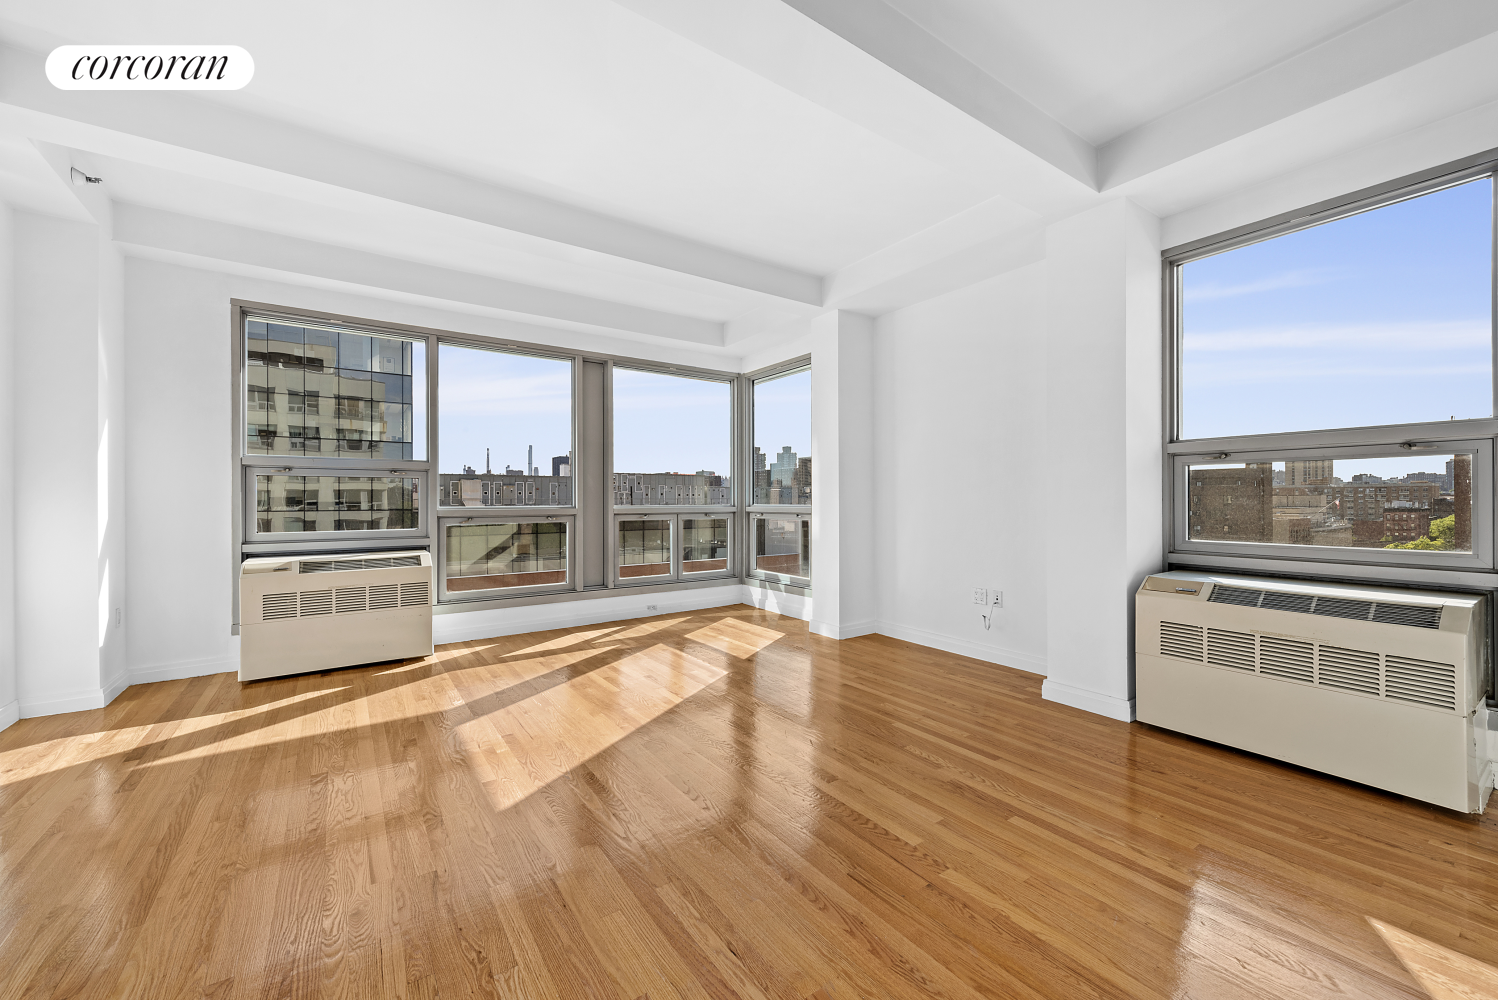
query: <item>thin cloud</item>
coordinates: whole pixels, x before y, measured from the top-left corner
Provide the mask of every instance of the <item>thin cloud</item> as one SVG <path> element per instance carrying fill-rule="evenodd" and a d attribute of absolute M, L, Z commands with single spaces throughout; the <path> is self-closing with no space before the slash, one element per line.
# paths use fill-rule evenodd
<path fill-rule="evenodd" d="M 1312 351 L 1325 348 L 1340 348 L 1365 353 L 1374 347 L 1394 353 L 1406 352 L 1413 356 L 1437 350 L 1479 349 L 1485 352 L 1490 348 L 1492 334 L 1489 320 L 1430 321 L 1347 324 L 1316 324 L 1264 327 L 1212 332 L 1187 332 L 1183 338 L 1186 355 L 1211 352 L 1238 352 L 1248 355 L 1264 351 Z"/>
<path fill-rule="evenodd" d="M 1210 282 L 1196 283 L 1189 282 L 1189 272 L 1183 292 L 1184 302 L 1210 301 L 1290 288 L 1306 287 L 1328 283 L 1342 278 L 1345 274 L 1341 269 L 1329 268 L 1308 268 L 1283 272 L 1253 281 L 1236 284 L 1222 284 Z"/>

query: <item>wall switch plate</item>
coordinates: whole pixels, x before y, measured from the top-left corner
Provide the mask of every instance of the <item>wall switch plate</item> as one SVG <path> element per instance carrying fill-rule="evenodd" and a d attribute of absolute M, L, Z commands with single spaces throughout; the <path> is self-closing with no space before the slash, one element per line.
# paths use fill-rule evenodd
<path fill-rule="evenodd" d="M 988 591 L 984 588 L 974 588 L 972 594 L 972 603 L 978 605 L 986 605 L 988 602 Z"/>

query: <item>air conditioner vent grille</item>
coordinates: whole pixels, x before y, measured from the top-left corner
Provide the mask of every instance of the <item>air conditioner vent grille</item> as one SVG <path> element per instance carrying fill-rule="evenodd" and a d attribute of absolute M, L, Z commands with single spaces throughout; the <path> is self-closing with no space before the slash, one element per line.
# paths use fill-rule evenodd
<path fill-rule="evenodd" d="M 1207 600 L 1214 603 L 1318 615 L 1322 616 L 1433 629 L 1440 627 L 1442 612 L 1441 606 L 1416 606 L 1321 596 L 1314 596 L 1215 584 Z"/>
<path fill-rule="evenodd" d="M 430 588 L 428 582 L 422 581 L 420 582 L 409 582 L 400 584 L 400 602 L 401 606 L 425 605 L 430 603 Z"/>
<path fill-rule="evenodd" d="M 299 615 L 303 617 L 331 614 L 334 610 L 333 591 L 329 589 L 316 591 L 302 591 L 299 595 L 300 600 Z"/>
<path fill-rule="evenodd" d="M 1245 670 L 1253 672 L 1255 668 L 1255 638 L 1253 634 L 1217 629 L 1207 629 L 1207 662 L 1216 665 Z"/>
<path fill-rule="evenodd" d="M 304 560 L 299 563 L 299 572 L 303 574 L 399 568 L 417 566 L 421 565 L 421 557 L 416 555 L 343 559 Z"/>
<path fill-rule="evenodd" d="M 1358 692 L 1375 696 L 1380 694 L 1380 680 L 1379 657 L 1377 653 L 1330 646 L 1320 646 L 1318 650 L 1317 685 Z"/>
<path fill-rule="evenodd" d="M 399 588 L 397 584 L 385 584 L 368 586 L 368 610 L 382 610 L 399 606 Z"/>
<path fill-rule="evenodd" d="M 267 621 L 298 617 L 298 595 L 294 592 L 262 595 L 262 620 Z"/>
<path fill-rule="evenodd" d="M 1313 643 L 1260 635 L 1259 670 L 1261 674 L 1308 683 L 1314 683 Z"/>
<path fill-rule="evenodd" d="M 1160 648 L 1162 655 L 1197 661 L 1203 660 L 1203 628 L 1199 626 L 1162 621 L 1160 625 Z"/>
<path fill-rule="evenodd" d="M 1263 598 L 1259 606 L 1264 609 L 1285 611 L 1299 613 L 1313 613 L 1314 598 L 1306 595 L 1265 591 Z"/>
<path fill-rule="evenodd" d="M 1372 620 L 1381 623 L 1435 629 L 1440 627 L 1443 609 L 1439 606 L 1414 606 L 1378 603 L 1375 608 Z"/>
<path fill-rule="evenodd" d="M 337 588 L 335 592 L 335 609 L 338 614 L 367 611 L 367 587 L 347 587 L 345 588 Z"/>
<path fill-rule="evenodd" d="M 1311 613 L 1319 616 L 1368 621 L 1374 609 L 1373 602 L 1342 599 L 1322 596 L 1315 599 Z"/>
<path fill-rule="evenodd" d="M 1447 710 L 1456 710 L 1456 671 L 1454 665 L 1387 654 L 1385 658 L 1385 697 Z"/>
<path fill-rule="evenodd" d="M 1208 598 L 1208 603 L 1221 603 L 1240 606 L 1257 607 L 1265 591 L 1259 590 L 1218 585 L 1213 587 L 1212 591 Z"/>

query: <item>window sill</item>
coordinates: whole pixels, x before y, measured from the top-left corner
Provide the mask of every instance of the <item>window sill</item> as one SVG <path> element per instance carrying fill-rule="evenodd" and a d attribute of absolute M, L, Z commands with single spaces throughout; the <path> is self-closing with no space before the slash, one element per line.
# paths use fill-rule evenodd
<path fill-rule="evenodd" d="M 682 581 L 648 585 L 644 584 L 610 588 L 597 586 L 586 590 L 547 594 L 518 595 L 514 597 L 498 597 L 470 600 L 447 601 L 433 605 L 433 615 L 452 614 L 473 611 L 522 607 L 546 604 L 593 600 L 602 598 L 685 591 L 727 586 L 736 586 L 747 582 L 735 577 L 730 576 L 704 580 Z"/>

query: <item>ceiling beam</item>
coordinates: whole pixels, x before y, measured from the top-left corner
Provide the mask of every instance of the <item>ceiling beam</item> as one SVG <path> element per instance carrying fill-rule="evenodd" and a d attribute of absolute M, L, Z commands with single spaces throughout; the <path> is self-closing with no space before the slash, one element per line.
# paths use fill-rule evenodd
<path fill-rule="evenodd" d="M 42 55 L 0 44 L 0 103 L 24 112 L 30 137 L 251 187 L 276 183 L 257 174 L 269 173 L 303 182 L 298 191 L 280 190 L 303 197 L 317 196 L 306 184 L 351 191 L 471 221 L 537 239 L 799 303 L 819 305 L 823 297 L 821 277 L 544 198 L 449 172 L 191 95 L 165 92 L 64 92 L 49 85 L 44 74 Z"/>
<path fill-rule="evenodd" d="M 631 334 L 717 347 L 725 343 L 722 323 L 632 306 L 273 233 L 206 220 L 127 203 L 114 204 L 113 239 L 120 244 L 226 262 L 497 310 L 521 318 L 547 321 L 587 330 Z"/>
<path fill-rule="evenodd" d="M 1256 131 L 1498 32 L 1498 4 L 1490 0 L 1413 0 L 1265 69 L 1241 81 L 1136 128 L 1099 147 L 1098 166 L 1101 190 L 1110 190 Z"/>
<path fill-rule="evenodd" d="M 845 0 L 786 0 L 782 1 L 925 89 L 1091 189 L 1097 188 L 1096 152 L 1093 146 L 899 11 L 880 0 L 850 3 Z"/>

